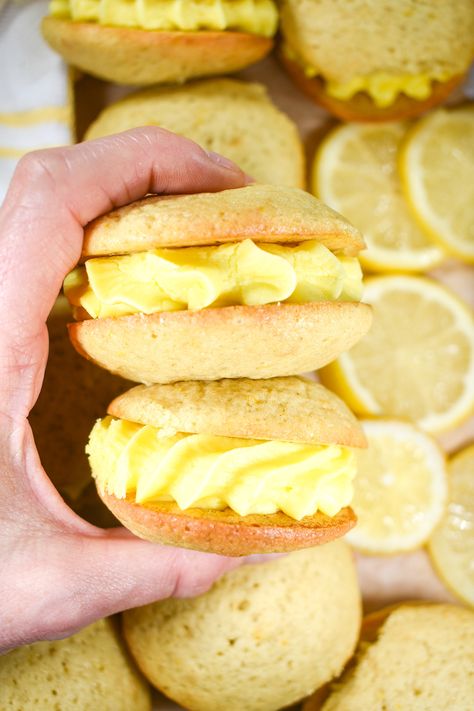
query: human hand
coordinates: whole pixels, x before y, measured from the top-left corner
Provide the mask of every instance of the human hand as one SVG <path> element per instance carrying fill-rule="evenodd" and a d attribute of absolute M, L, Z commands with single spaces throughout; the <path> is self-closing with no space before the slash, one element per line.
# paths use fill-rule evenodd
<path fill-rule="evenodd" d="M 35 152 L 21 159 L 0 212 L 0 438 L 0 523 L 2 534 L 0 541 L 0 651 L 38 640 L 65 637 L 100 617 L 167 597 L 196 595 L 206 591 L 217 577 L 240 564 L 241 560 L 152 544 L 134 537 L 123 528 L 102 530 L 80 519 L 65 504 L 43 470 L 27 418 L 40 392 L 48 353 L 47 318 L 64 278 L 80 258 L 84 226 L 97 216 L 148 194 L 213 191 L 245 185 L 247 177 L 233 164 L 214 154 L 208 154 L 193 142 L 152 126 L 76 146 Z"/>

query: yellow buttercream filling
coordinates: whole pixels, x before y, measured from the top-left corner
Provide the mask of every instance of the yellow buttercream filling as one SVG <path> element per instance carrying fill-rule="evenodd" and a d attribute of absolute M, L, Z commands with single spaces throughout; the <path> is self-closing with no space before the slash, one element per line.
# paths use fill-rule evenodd
<path fill-rule="evenodd" d="M 229 507 L 241 516 L 252 514 L 271 514 L 280 511 L 297 520 L 320 511 L 332 517 L 351 502 L 353 491 L 352 482 L 356 471 L 355 454 L 350 448 L 336 445 L 319 445 L 245 439 L 201 434 L 165 433 L 150 425 L 144 425 L 108 416 L 97 422 L 92 430 L 86 450 L 89 456 L 92 472 L 100 490 L 121 499 L 131 495 L 137 503 L 173 501 L 183 510 L 193 507 L 218 510 Z"/>
<path fill-rule="evenodd" d="M 127 315 L 139 312 L 149 314 L 159 311 L 190 310 L 233 305 L 261 305 L 279 302 L 302 303 L 326 300 L 360 301 L 362 293 L 362 273 L 357 258 L 337 256 L 320 243 L 312 241 L 290 246 L 255 243 L 248 239 L 241 242 L 208 247 L 193 247 L 177 249 L 159 249 L 121 256 L 92 258 L 68 275 L 64 283 L 64 293 L 74 307 L 84 309 L 90 317 L 96 318 Z"/>
<path fill-rule="evenodd" d="M 432 81 L 445 81 L 451 77 L 443 73 L 435 76 L 427 74 L 411 75 L 394 75 L 382 72 L 378 72 L 366 77 L 356 77 L 345 83 L 326 81 L 326 90 L 328 94 L 339 100 L 350 100 L 357 92 L 367 92 L 378 108 L 385 108 L 393 104 L 397 98 L 402 93 L 411 98 L 418 100 L 425 100 L 432 94 Z"/>
<path fill-rule="evenodd" d="M 346 82 L 340 82 L 324 78 L 326 92 L 331 96 L 339 100 L 345 101 L 350 99 L 359 92 L 364 92 L 368 94 L 379 108 L 384 108 L 393 104 L 399 95 L 403 94 L 417 100 L 425 100 L 432 94 L 432 85 L 434 81 L 444 82 L 450 79 L 453 75 L 446 72 L 423 73 L 415 75 L 405 74 L 397 74 L 379 71 L 366 76 L 357 76 Z M 286 46 L 284 50 L 288 57 L 302 66 L 306 75 L 310 78 L 320 75 L 320 71 L 315 67 L 304 63 L 292 49 Z"/>
<path fill-rule="evenodd" d="M 273 0 L 50 0 L 50 14 L 55 17 L 81 22 L 94 22 L 104 25 L 166 31 L 231 30 L 243 31 L 270 37 L 276 32 L 278 21 L 278 13 Z"/>

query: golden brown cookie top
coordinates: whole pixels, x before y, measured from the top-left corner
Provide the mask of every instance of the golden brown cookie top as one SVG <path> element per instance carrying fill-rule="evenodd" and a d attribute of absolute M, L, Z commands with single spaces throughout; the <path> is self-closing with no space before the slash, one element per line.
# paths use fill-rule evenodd
<path fill-rule="evenodd" d="M 295 243 L 307 240 L 317 240 L 331 250 L 353 256 L 365 247 L 361 233 L 341 216 L 310 194 L 297 188 L 255 184 L 250 186 L 213 193 L 149 197 L 113 211 L 95 220 L 86 228 L 82 256 L 87 257 L 143 251 L 156 248 L 207 245 L 236 242 L 249 238 L 257 242 L 276 243 Z"/>
<path fill-rule="evenodd" d="M 109 413 L 116 417 L 154 426 L 172 432 L 200 433 L 234 437 L 365 447 L 366 441 L 360 424 L 342 400 L 318 383 L 298 377 L 278 377 L 266 380 L 230 379 L 202 382 L 188 381 L 162 385 L 138 386 L 121 395 L 112 402 L 108 409 Z"/>

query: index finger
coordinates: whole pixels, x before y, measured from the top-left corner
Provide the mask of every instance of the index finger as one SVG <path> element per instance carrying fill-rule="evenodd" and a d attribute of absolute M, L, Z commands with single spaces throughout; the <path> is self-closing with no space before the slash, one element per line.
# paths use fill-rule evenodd
<path fill-rule="evenodd" d="M 0 381 L 4 384 L 3 403 L 8 402 L 13 396 L 22 403 L 20 410 L 32 406 L 41 383 L 47 352 L 46 318 L 51 310 L 65 276 L 79 259 L 83 237 L 83 227 L 94 218 L 118 206 L 128 203 L 149 193 L 169 193 L 211 191 L 244 186 L 248 179 L 237 166 L 219 156 L 207 153 L 194 142 L 156 127 L 146 127 L 70 147 L 34 152 L 20 161 L 0 213 L 0 283 L 2 307 L 0 313 Z"/>
<path fill-rule="evenodd" d="M 22 314 L 23 329 L 28 329 L 38 317 L 44 321 L 51 308 L 65 275 L 79 259 L 82 242 L 82 228 L 94 218 L 118 206 L 126 204 L 149 193 L 168 193 L 214 191 L 241 186 L 246 183 L 246 176 L 237 166 L 214 154 L 209 154 L 192 141 L 156 127 L 146 127 L 70 147 L 33 152 L 21 160 L 15 173 L 0 214 L 0 281 L 9 317 Z"/>

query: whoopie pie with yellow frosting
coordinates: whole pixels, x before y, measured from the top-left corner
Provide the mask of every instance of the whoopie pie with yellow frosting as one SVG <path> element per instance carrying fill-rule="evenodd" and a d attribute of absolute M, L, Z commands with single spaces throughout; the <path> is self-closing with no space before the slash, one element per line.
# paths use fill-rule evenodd
<path fill-rule="evenodd" d="M 282 58 L 287 69 L 297 84 L 317 102 L 344 121 L 391 121 L 418 115 L 443 101 L 464 78 L 474 57 L 474 3 L 470 0 L 431 0 L 427 2 L 415 0 L 292 0 L 281 0 Z"/>
<path fill-rule="evenodd" d="M 83 263 L 66 277 L 64 289 L 79 322 L 70 325 L 70 338 L 78 351 L 101 366 L 135 382 L 152 383 L 246 377 L 257 379 L 305 372 L 324 366 L 360 339 L 372 323 L 370 306 L 359 302 L 362 292 L 362 274 L 356 254 L 365 246 L 360 233 L 343 218 L 309 194 L 296 188 L 253 184 L 245 188 L 181 196 L 150 197 L 114 211 L 92 222 L 84 233 Z"/>
<path fill-rule="evenodd" d="M 180 383 L 135 387 L 114 400 L 108 408 L 109 415 L 95 424 L 86 449 L 99 495 L 118 519 L 136 535 L 151 541 L 234 556 L 256 553 L 286 551 L 313 546 L 340 537 L 354 525 L 355 517 L 349 506 L 355 469 L 355 448 L 367 446 L 360 424 L 341 400 L 317 383 L 295 376 L 254 381 L 246 379 Z"/>
<path fill-rule="evenodd" d="M 259 60 L 271 50 L 278 22 L 278 14 L 274 0 L 151 0 L 50 0 L 50 15 L 43 20 L 42 29 L 45 39 L 68 63 L 98 77 L 121 84 L 144 85 L 166 82 L 181 82 L 192 77 L 226 74 L 243 68 Z"/>

